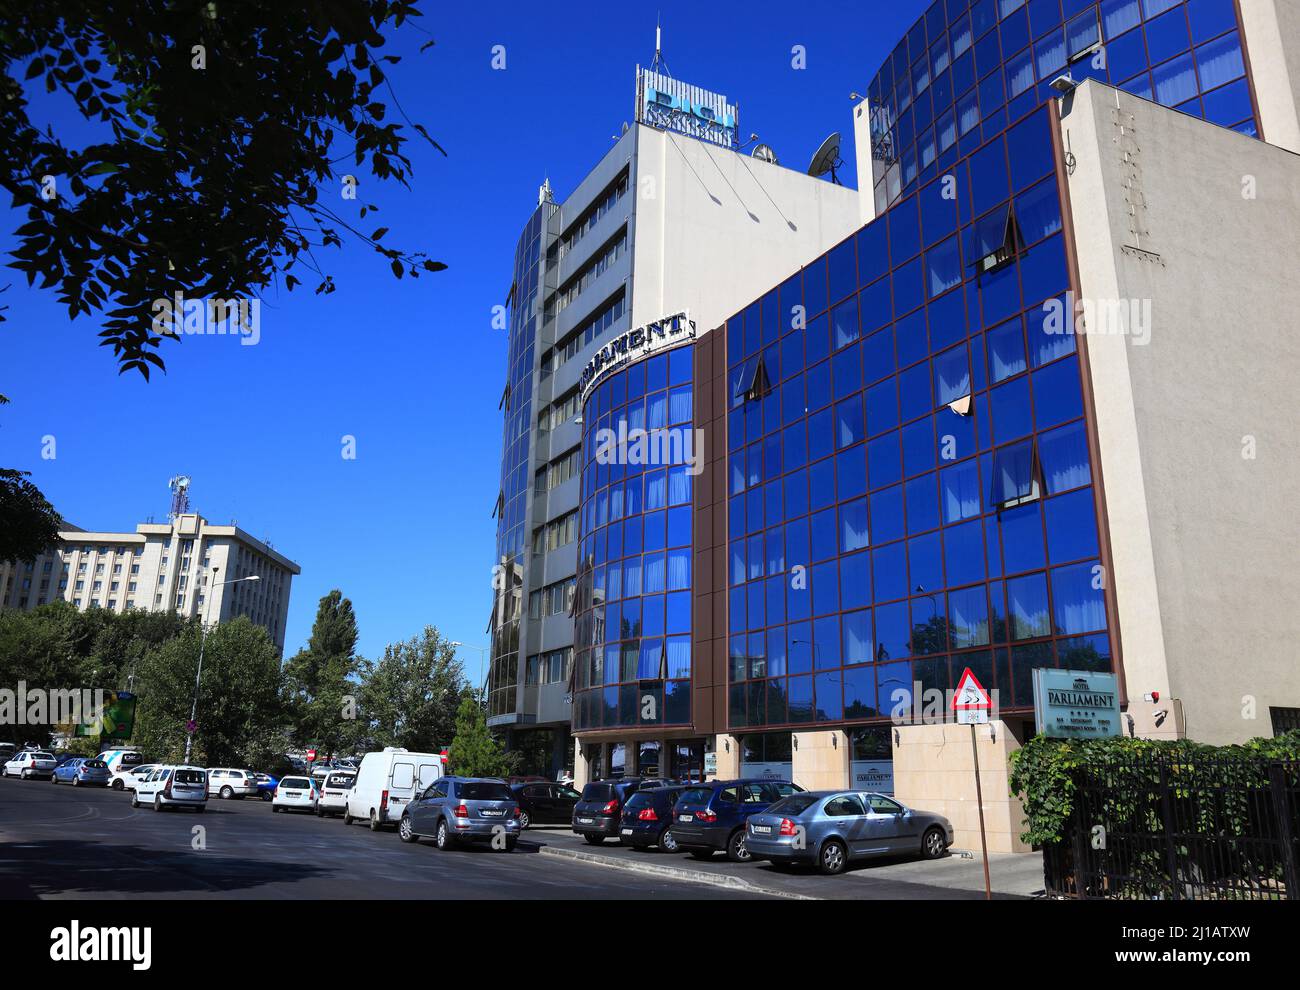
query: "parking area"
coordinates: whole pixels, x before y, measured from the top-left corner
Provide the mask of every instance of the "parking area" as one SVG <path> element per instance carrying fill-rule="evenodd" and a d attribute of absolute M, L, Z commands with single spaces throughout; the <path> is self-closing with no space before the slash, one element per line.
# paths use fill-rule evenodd
<path fill-rule="evenodd" d="M 130 808 L 130 794 L 30 780 L 0 779 L 0 899 L 126 898 L 331 899 L 748 899 L 763 895 L 675 879 L 650 877 L 588 863 L 564 862 L 523 844 L 508 854 L 481 847 L 439 853 L 431 843 L 403 844 L 391 829 L 373 834 L 365 825 L 344 826 L 341 821 L 297 813 L 272 814 L 270 804 L 255 799 L 210 801 L 205 813 Z"/>

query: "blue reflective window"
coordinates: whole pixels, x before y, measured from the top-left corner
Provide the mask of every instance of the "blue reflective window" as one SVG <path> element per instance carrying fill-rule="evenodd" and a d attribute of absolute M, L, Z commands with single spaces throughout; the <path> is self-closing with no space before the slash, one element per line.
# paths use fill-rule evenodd
<path fill-rule="evenodd" d="M 1146 35 L 1151 64 L 1156 65 L 1179 53 L 1186 51 L 1191 46 L 1187 20 L 1184 10 L 1180 7 L 1153 19 L 1147 21 L 1144 27 Z"/>
<path fill-rule="evenodd" d="M 839 305 L 832 311 L 831 320 L 834 343 L 834 348 L 839 349 L 859 338 L 860 330 L 858 307 L 858 299 L 856 295 Z"/>
<path fill-rule="evenodd" d="M 836 354 L 832 360 L 835 395 L 837 399 L 857 392 L 862 388 L 861 347 L 852 346 Z"/>
<path fill-rule="evenodd" d="M 1033 425 L 1029 382 L 1027 378 L 1021 377 L 1007 382 L 992 389 L 989 394 L 989 404 L 992 416 L 994 442 L 1000 444 L 1026 435 L 1031 432 Z"/>
<path fill-rule="evenodd" d="M 1038 40 L 1035 46 L 1035 54 L 1038 80 L 1051 80 L 1065 67 L 1066 61 L 1065 35 L 1062 29 L 1051 31 Z"/>
<path fill-rule="evenodd" d="M 1040 573 L 1011 579 L 1006 582 L 1008 601 L 1008 617 L 1011 639 L 1019 640 L 1050 635 L 1046 576 Z"/>
<path fill-rule="evenodd" d="M 1031 502 L 1001 511 L 998 515 L 998 526 L 1001 532 L 1002 552 L 1005 573 L 1012 574 L 1042 568 L 1046 562 L 1042 518 L 1039 502 Z"/>
<path fill-rule="evenodd" d="M 1061 230 L 1062 220 L 1055 180 L 1050 178 L 1021 193 L 1016 201 L 1015 212 L 1020 231 L 1026 244 L 1033 244 Z"/>
<path fill-rule="evenodd" d="M 1157 101 L 1166 106 L 1175 106 L 1197 95 L 1197 87 L 1192 57 L 1190 52 L 1155 68 L 1151 73 Z"/>
<path fill-rule="evenodd" d="M 875 607 L 875 626 L 876 658 L 878 662 L 909 657 L 911 651 L 910 646 L 911 630 L 907 602 L 901 602 Z M 910 689 L 912 679 L 908 675 L 904 685 Z"/>
<path fill-rule="evenodd" d="M 855 238 L 850 238 L 830 251 L 828 256 L 829 298 L 833 304 L 856 290 L 858 286 L 855 251 Z"/>
<path fill-rule="evenodd" d="M 1097 556 L 1098 552 L 1098 538 L 1092 488 L 1084 488 L 1048 500 L 1045 505 L 1048 556 L 1051 562 L 1059 563 Z"/>
<path fill-rule="evenodd" d="M 874 221 L 862 228 L 857 235 L 857 248 L 860 284 L 866 284 L 885 274 L 889 268 L 888 231 L 887 222 Z"/>
<path fill-rule="evenodd" d="M 817 674 L 815 678 L 816 716 L 818 720 L 840 720 L 843 716 L 843 711 L 839 670 L 833 672 Z"/>
<path fill-rule="evenodd" d="M 943 554 L 939 532 L 932 532 L 927 534 L 913 538 L 908 541 L 908 553 L 910 577 L 910 586 L 914 591 L 918 588 L 928 591 L 944 587 Z"/>
<path fill-rule="evenodd" d="M 929 299 L 938 296 L 960 283 L 962 279 L 961 271 L 962 267 L 957 238 L 953 236 L 926 252 L 927 284 Z"/>
<path fill-rule="evenodd" d="M 1091 480 L 1088 450 L 1084 424 L 1078 422 L 1041 435 L 1038 439 L 1038 453 L 1045 487 L 1048 495 L 1089 484 Z"/>
<path fill-rule="evenodd" d="M 950 585 L 958 585 L 982 580 L 986 577 L 984 537 L 982 520 L 974 519 L 959 525 L 949 527 L 943 531 L 947 580 Z"/>
<path fill-rule="evenodd" d="M 1253 116 L 1248 82 L 1245 78 L 1206 94 L 1203 98 L 1205 120 L 1221 126 L 1231 126 L 1242 120 Z"/>
<path fill-rule="evenodd" d="M 940 473 L 941 497 L 944 523 L 954 523 L 980 514 L 979 479 L 978 462 L 972 459 L 944 469 Z"/>
<path fill-rule="evenodd" d="M 894 432 L 883 436 L 869 442 L 867 446 L 868 479 L 871 487 L 875 488 L 894 484 L 901 480 L 901 453 L 898 433 Z"/>
<path fill-rule="evenodd" d="M 1057 567 L 1051 572 L 1055 634 L 1060 635 L 1093 631 L 1106 628 L 1105 610 L 1099 566 L 1094 562 Z"/>
<path fill-rule="evenodd" d="M 874 596 L 877 601 L 906 597 L 908 591 L 908 579 L 905 543 L 897 542 L 887 546 L 875 548 L 871 553 L 874 590 Z"/>
<path fill-rule="evenodd" d="M 819 509 L 832 504 L 836 501 L 835 492 L 835 472 L 833 459 L 826 459 L 815 463 L 810 467 L 809 472 L 811 494 L 810 503 L 812 509 Z"/>
<path fill-rule="evenodd" d="M 1082 397 L 1077 359 L 1070 358 L 1042 368 L 1033 374 L 1034 411 L 1036 428 L 1043 430 L 1082 415 Z"/>
<path fill-rule="evenodd" d="M 836 456 L 837 498 L 841 501 L 865 494 L 867 487 L 866 466 L 862 447 L 852 447 Z"/>
<path fill-rule="evenodd" d="M 1187 7 L 1193 42 L 1199 43 L 1236 27 L 1237 23 L 1233 0 L 1190 0 Z"/>
<path fill-rule="evenodd" d="M 1109 41 L 1141 23 L 1142 16 L 1138 0 L 1104 0 L 1101 6 L 1104 28 L 1104 36 Z"/>
<path fill-rule="evenodd" d="M 1202 90 L 1210 90 L 1243 76 L 1245 72 L 1240 43 L 1235 33 L 1200 46 L 1195 52 Z"/>
<path fill-rule="evenodd" d="M 992 465 L 992 475 L 990 489 L 990 505 L 997 506 L 1028 497 L 1034 490 L 1034 441 L 1028 440 L 995 450 Z"/>
<path fill-rule="evenodd" d="M 892 263 L 896 266 L 920 251 L 920 236 L 916 198 L 908 198 L 893 205 L 888 214 L 889 237 Z"/>
<path fill-rule="evenodd" d="M 1004 201 L 1010 196 L 1010 181 L 1003 139 L 993 139 L 969 159 L 974 213 L 979 215 Z"/>
<path fill-rule="evenodd" d="M 863 353 L 864 377 L 868 383 L 894 373 L 896 367 L 894 353 L 894 331 L 892 327 L 887 327 L 864 340 Z"/>
<path fill-rule="evenodd" d="M 986 336 L 988 352 L 988 369 L 991 382 L 995 384 L 1027 369 L 1024 332 L 1022 318 L 1018 317 L 989 331 Z"/>
<path fill-rule="evenodd" d="M 971 393 L 968 347 L 963 344 L 937 355 L 933 360 L 934 382 L 934 401 L 936 405 L 947 405 Z"/>

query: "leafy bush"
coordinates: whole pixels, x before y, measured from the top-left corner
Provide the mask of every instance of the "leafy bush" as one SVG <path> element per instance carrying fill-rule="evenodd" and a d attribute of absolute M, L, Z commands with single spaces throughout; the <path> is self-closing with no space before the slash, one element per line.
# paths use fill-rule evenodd
<path fill-rule="evenodd" d="M 1148 792 L 1145 787 L 1119 786 L 1117 770 L 1123 769 L 1125 781 L 1158 784 L 1161 764 L 1165 764 L 1175 799 L 1192 799 L 1202 788 L 1204 770 L 1212 770 L 1218 798 L 1224 802 L 1213 816 L 1208 803 L 1197 802 L 1197 819 L 1207 830 L 1226 820 L 1236 836 L 1242 834 L 1248 823 L 1246 804 L 1248 792 L 1268 785 L 1267 768 L 1271 761 L 1300 761 L 1300 732 L 1294 731 L 1279 736 L 1255 738 L 1242 745 L 1216 746 L 1185 740 L 1148 740 L 1123 737 L 1081 741 L 1036 736 L 1011 756 L 1010 790 L 1023 801 L 1027 828 L 1020 838 L 1027 843 L 1046 846 L 1060 842 L 1067 833 L 1077 782 L 1082 777 L 1115 784 L 1107 791 L 1106 810 L 1109 819 L 1144 825 L 1155 832 L 1159 830 L 1158 810 L 1138 802 L 1135 795 Z"/>

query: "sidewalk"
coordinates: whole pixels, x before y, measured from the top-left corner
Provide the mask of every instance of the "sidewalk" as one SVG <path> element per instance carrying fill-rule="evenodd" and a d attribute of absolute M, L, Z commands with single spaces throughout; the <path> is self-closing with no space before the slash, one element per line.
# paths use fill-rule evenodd
<path fill-rule="evenodd" d="M 984 898 L 982 865 L 978 857 L 964 860 L 959 854 L 932 861 L 888 859 L 870 860 L 853 865 L 839 877 L 823 877 L 810 867 L 783 871 L 765 863 L 734 864 L 719 853 L 711 861 L 701 861 L 682 854 L 668 854 L 655 850 L 641 851 L 619 846 L 613 839 L 594 847 L 564 826 L 535 826 L 524 833 L 519 842 L 538 847 L 541 854 L 726 887 L 759 895 L 803 899 L 908 900 L 963 900 Z M 991 885 L 996 899 L 1028 898 L 1043 887 L 1041 855 L 1037 854 L 1006 854 L 990 856 Z"/>

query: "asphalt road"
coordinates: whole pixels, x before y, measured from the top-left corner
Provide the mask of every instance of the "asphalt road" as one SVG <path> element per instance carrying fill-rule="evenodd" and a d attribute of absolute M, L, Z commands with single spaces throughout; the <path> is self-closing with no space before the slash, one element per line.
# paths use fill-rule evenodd
<path fill-rule="evenodd" d="M 272 813 L 268 801 L 211 799 L 203 815 L 186 810 L 157 813 L 150 808 L 131 809 L 129 793 L 0 778 L 0 899 L 117 899 L 141 897 L 191 899 L 554 899 L 717 900 L 752 899 L 755 895 L 702 884 L 638 874 L 539 854 L 535 845 L 521 843 L 511 854 L 479 846 L 441 853 L 428 841 L 404 845 L 392 830 L 373 833 L 364 825 L 343 826 L 341 820 L 302 813 Z M 200 836 L 207 848 L 193 848 Z"/>

